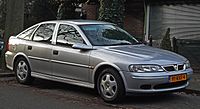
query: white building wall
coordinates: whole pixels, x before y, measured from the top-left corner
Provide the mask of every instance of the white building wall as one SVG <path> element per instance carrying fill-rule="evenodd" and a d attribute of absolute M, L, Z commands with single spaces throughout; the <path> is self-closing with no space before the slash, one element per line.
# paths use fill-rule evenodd
<path fill-rule="evenodd" d="M 174 37 L 175 37 L 178 39 L 185 39 L 200 40 L 200 5 L 165 5 L 161 6 L 155 5 L 156 6 L 151 6 L 150 11 L 150 33 L 153 37 L 154 40 L 157 40 L 157 42 L 161 42 L 160 41 L 165 34 L 168 27 L 169 28 L 171 29 L 171 38 Z"/>

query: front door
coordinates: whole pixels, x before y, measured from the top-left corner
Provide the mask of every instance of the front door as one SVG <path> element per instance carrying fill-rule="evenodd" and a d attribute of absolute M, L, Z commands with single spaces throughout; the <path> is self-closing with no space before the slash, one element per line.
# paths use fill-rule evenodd
<path fill-rule="evenodd" d="M 89 67 L 89 57 L 90 51 L 83 51 L 79 49 L 73 49 L 72 46 L 75 43 L 84 43 L 84 41 L 80 34 L 79 33 L 73 26 L 65 24 L 60 24 L 58 31 L 56 40 L 56 44 L 53 48 L 52 54 L 53 53 L 52 59 L 53 75 L 60 77 L 64 77 L 68 79 L 78 80 L 86 82 L 88 81 Z"/>

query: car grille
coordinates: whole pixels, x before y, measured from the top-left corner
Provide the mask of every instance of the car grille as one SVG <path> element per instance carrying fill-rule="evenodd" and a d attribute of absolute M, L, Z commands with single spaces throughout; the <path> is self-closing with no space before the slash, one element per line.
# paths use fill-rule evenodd
<path fill-rule="evenodd" d="M 178 70 L 183 70 L 184 69 L 184 65 L 178 65 Z"/>
<path fill-rule="evenodd" d="M 169 65 L 171 66 L 167 66 L 163 67 L 166 71 L 173 71 L 184 70 L 184 65 Z"/>
<path fill-rule="evenodd" d="M 156 85 L 152 88 L 156 89 L 161 89 L 170 88 L 179 87 L 187 84 L 187 81 L 179 81 L 181 82 L 169 83 L 168 83 Z"/>

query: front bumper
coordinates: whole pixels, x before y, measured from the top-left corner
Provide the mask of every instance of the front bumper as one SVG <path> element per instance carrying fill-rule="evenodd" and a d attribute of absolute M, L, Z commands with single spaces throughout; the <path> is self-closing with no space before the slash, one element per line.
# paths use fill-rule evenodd
<path fill-rule="evenodd" d="M 186 88 L 189 84 L 189 81 L 193 72 L 193 70 L 191 69 L 186 69 L 188 70 L 184 70 L 169 72 L 165 72 L 147 73 L 140 73 L 128 72 L 124 72 L 125 79 L 126 85 L 125 85 L 127 94 L 128 93 L 152 93 L 161 92 L 174 91 L 180 89 Z M 186 74 L 187 76 L 187 80 L 178 82 L 170 83 L 169 78 L 170 76 L 175 75 L 179 75 L 181 74 Z"/>

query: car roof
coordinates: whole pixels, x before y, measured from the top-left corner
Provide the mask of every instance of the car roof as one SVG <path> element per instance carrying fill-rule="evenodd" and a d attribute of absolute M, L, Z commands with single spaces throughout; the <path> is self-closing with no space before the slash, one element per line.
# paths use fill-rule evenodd
<path fill-rule="evenodd" d="M 94 20 L 52 20 L 54 21 L 50 21 L 40 22 L 43 23 L 68 23 L 77 25 L 81 25 L 94 24 L 114 24 L 112 23 L 106 22 Z"/>

